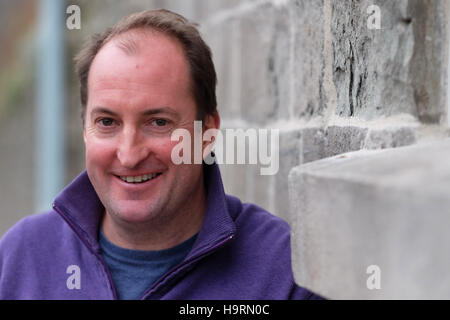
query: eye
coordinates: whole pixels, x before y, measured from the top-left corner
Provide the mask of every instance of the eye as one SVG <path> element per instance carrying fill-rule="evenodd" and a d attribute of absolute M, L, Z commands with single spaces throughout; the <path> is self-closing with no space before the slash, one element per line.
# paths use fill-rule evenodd
<path fill-rule="evenodd" d="M 168 121 L 164 119 L 156 119 L 152 121 L 152 123 L 159 127 L 162 127 L 167 125 L 168 123 Z"/>
<path fill-rule="evenodd" d="M 173 127 L 173 123 L 174 122 L 169 119 L 159 118 L 150 118 L 145 124 L 145 131 L 146 129 L 149 133 L 156 134 L 165 134 L 169 132 L 170 132 Z"/>
<path fill-rule="evenodd" d="M 97 121 L 103 126 L 106 127 L 112 126 L 114 124 L 114 120 L 110 118 L 102 118 Z"/>

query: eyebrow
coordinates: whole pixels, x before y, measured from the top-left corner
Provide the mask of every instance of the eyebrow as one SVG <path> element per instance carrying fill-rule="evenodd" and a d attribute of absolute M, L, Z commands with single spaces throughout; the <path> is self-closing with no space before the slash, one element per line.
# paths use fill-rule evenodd
<path fill-rule="evenodd" d="M 157 114 L 170 114 L 174 116 L 178 116 L 178 113 L 171 108 L 169 107 L 161 107 L 159 108 L 154 108 L 146 110 L 140 113 L 141 115 L 145 116 Z M 119 115 L 117 113 L 105 107 L 99 106 L 98 107 L 94 107 L 91 112 L 91 117 L 93 114 L 100 113 L 108 114 L 114 116 L 115 116 Z"/>

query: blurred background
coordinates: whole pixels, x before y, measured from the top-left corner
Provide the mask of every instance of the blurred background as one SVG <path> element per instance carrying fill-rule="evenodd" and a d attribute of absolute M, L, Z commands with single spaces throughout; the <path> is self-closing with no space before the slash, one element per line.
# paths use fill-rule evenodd
<path fill-rule="evenodd" d="M 205 40 L 212 48 L 218 79 L 217 93 L 223 128 L 275 128 L 280 130 L 280 169 L 276 175 L 260 176 L 260 165 L 221 165 L 226 192 L 263 207 L 288 221 L 291 225 L 294 274 L 298 283 L 330 298 L 450 298 L 450 277 L 442 276 L 450 266 L 450 233 L 445 229 L 450 223 L 450 205 L 449 80 L 449 0 L 187 0 L 135 0 L 125 1 L 103 0 L 0 0 L 0 236 L 22 217 L 49 209 L 55 195 L 85 168 L 78 81 L 74 73 L 73 58 L 89 35 L 102 31 L 127 14 L 145 9 L 164 8 L 175 11 L 198 23 Z M 366 269 L 371 263 L 379 266 L 384 276 L 381 290 L 368 290 Z M 79 28 L 73 10 L 66 10 L 75 4 L 80 10 Z"/>

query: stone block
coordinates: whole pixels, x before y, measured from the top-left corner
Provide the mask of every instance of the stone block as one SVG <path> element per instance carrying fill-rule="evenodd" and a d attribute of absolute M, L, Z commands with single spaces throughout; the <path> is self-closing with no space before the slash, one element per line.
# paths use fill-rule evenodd
<path fill-rule="evenodd" d="M 254 1 L 252 0 L 216 0 L 212 1 L 204 0 L 199 1 L 195 0 L 197 5 L 197 11 L 200 12 L 202 22 L 203 21 L 209 19 L 214 18 L 214 15 L 220 15 L 223 11 L 227 10 L 231 10 L 238 7 L 238 6 L 243 4 L 242 3 Z"/>
<path fill-rule="evenodd" d="M 416 142 L 417 139 L 415 130 L 413 128 L 405 127 L 401 127 L 397 128 L 373 129 L 368 131 L 366 139 L 364 143 L 364 149 L 378 149 L 391 148 L 410 145 Z"/>
<path fill-rule="evenodd" d="M 337 103 L 335 113 L 341 116 L 355 116 L 365 119 L 372 119 L 382 116 L 390 116 L 402 113 L 410 114 L 425 122 L 439 122 L 444 113 L 445 105 L 446 41 L 436 41 L 436 39 L 449 39 L 446 24 L 448 17 L 448 6 L 447 2 L 406 0 L 398 1 L 384 1 L 375 4 L 380 8 L 381 29 L 368 29 L 367 22 L 371 13 L 367 13 L 368 6 L 374 4 L 371 0 L 362 1 L 332 1 L 332 22 L 331 27 L 333 38 L 333 78 L 337 93 Z"/>
<path fill-rule="evenodd" d="M 276 215 L 286 220 L 289 214 L 288 189 L 288 175 L 291 169 L 300 164 L 300 153 L 301 149 L 300 144 L 300 130 L 280 130 L 279 135 L 279 149 L 275 151 L 278 153 L 278 170 L 271 175 L 261 175 L 261 168 L 268 168 L 268 164 L 262 164 L 258 156 L 258 164 L 249 164 L 248 160 L 245 164 L 224 164 L 220 165 L 226 192 L 239 197 L 242 201 L 256 204 Z M 270 155 L 275 162 L 275 155 Z M 270 142 L 267 150 L 271 150 Z"/>
<path fill-rule="evenodd" d="M 296 118 L 308 119 L 315 116 L 323 115 L 327 102 L 324 91 L 324 74 L 325 62 L 323 53 L 324 45 L 324 14 L 323 1 L 307 0 L 296 0 L 291 3 L 290 11 L 292 16 L 293 48 L 292 52 L 293 58 L 293 70 L 292 83 L 293 91 L 292 96 L 293 98 L 292 115 Z"/>
<path fill-rule="evenodd" d="M 288 178 L 290 170 L 301 163 L 301 151 L 302 153 L 300 138 L 301 134 L 301 130 L 288 130 L 280 132 L 279 169 L 278 173 L 273 176 L 273 188 L 270 195 L 274 198 L 272 208 L 270 208 L 274 214 L 286 220 L 289 220 L 289 213 L 290 209 L 289 204 L 289 193 Z"/>
<path fill-rule="evenodd" d="M 391 149 L 357 151 L 301 165 L 293 169 L 289 176 L 289 188 L 292 211 L 289 219 L 292 229 L 293 270 L 297 283 L 329 298 L 336 299 L 450 299 L 450 278 L 447 271 L 450 267 L 450 235 L 447 230 L 450 223 L 450 200 L 448 196 L 450 185 L 450 139 L 438 142 Z M 371 287 L 374 274 L 369 267 L 374 265 L 379 268 L 380 289 Z"/>
<path fill-rule="evenodd" d="M 289 13 L 286 6 L 272 4 L 268 2 L 258 6 L 240 16 L 241 76 L 240 80 L 241 92 L 240 98 L 241 110 L 244 119 L 256 124 L 265 124 L 278 118 L 287 118 L 288 112 L 290 81 L 290 67 L 289 63 L 290 43 Z"/>
<path fill-rule="evenodd" d="M 237 119 L 241 118 L 240 104 L 241 90 L 240 80 L 241 74 L 241 61 L 240 38 L 240 23 L 238 18 L 230 18 L 223 21 L 220 21 L 201 28 L 202 34 L 206 43 L 210 46 L 212 53 L 218 81 L 216 90 L 218 109 L 221 116 L 227 119 Z"/>
<path fill-rule="evenodd" d="M 359 150 L 363 148 L 366 136 L 368 129 L 363 127 L 351 126 L 330 126 L 325 130 L 324 153 L 324 157 L 328 157 L 347 152 Z"/>
<path fill-rule="evenodd" d="M 248 179 L 253 184 L 248 188 L 251 190 L 250 197 L 251 201 L 269 211 L 280 218 L 287 220 L 289 216 L 288 176 L 291 169 L 300 164 L 300 154 L 301 150 L 300 145 L 300 139 L 301 131 L 296 129 L 279 131 L 279 139 L 278 160 L 279 164 L 278 171 L 272 175 L 261 175 L 260 168 L 268 166 L 259 164 L 251 168 L 248 172 L 252 176 Z"/>
<path fill-rule="evenodd" d="M 301 144 L 300 163 L 305 163 L 321 159 L 325 157 L 326 135 L 325 130 L 321 128 L 315 127 L 301 129 L 300 142 Z"/>

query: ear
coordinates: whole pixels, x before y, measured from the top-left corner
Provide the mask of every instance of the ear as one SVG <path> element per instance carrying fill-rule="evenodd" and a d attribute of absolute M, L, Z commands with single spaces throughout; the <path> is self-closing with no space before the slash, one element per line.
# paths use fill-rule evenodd
<path fill-rule="evenodd" d="M 205 116 L 203 127 L 204 132 L 205 131 L 209 129 L 219 129 L 220 127 L 220 117 L 218 112 L 216 110 L 213 114 L 209 114 Z"/>
<path fill-rule="evenodd" d="M 204 117 L 203 132 L 203 138 L 210 137 L 210 138 L 205 139 L 207 140 L 202 142 L 203 159 L 210 154 L 214 144 L 215 138 L 220 127 L 220 118 L 219 114 L 216 110 L 213 114 L 209 114 Z"/>

